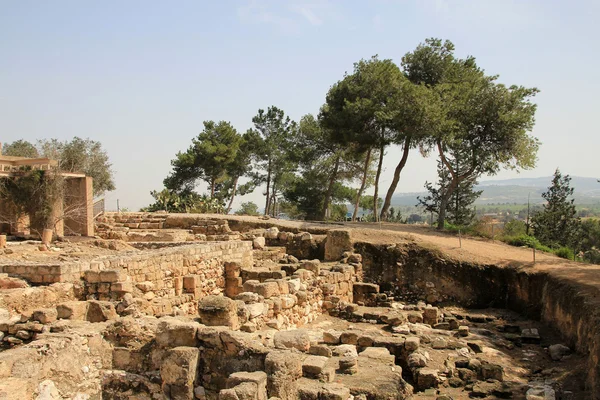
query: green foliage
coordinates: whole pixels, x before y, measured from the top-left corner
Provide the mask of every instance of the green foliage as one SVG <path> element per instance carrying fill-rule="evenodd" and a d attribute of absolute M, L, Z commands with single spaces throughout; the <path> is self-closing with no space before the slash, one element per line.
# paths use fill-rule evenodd
<path fill-rule="evenodd" d="M 244 215 L 255 216 L 259 215 L 258 208 L 258 206 L 253 202 L 243 202 L 240 207 L 235 213 L 237 215 Z"/>
<path fill-rule="evenodd" d="M 442 106 L 437 125 L 437 130 L 429 137 L 427 149 L 435 148 L 452 178 L 449 185 L 443 189 L 440 195 L 440 211 L 438 215 L 438 228 L 442 229 L 445 221 L 446 204 L 456 187 L 465 180 L 474 180 L 482 174 L 493 175 L 503 167 L 510 168 L 532 168 L 535 164 L 535 156 L 540 143 L 527 133 L 533 128 L 536 106 L 531 103 L 531 98 L 537 93 L 537 89 L 514 86 L 507 87 L 496 82 L 497 76 L 488 76 L 477 66 L 474 58 L 459 59 L 454 57 L 454 46 L 450 41 L 443 42 L 438 39 L 428 39 L 413 52 L 404 56 L 402 65 L 412 83 L 429 86 L 437 95 Z M 464 157 L 464 165 L 470 166 L 464 171 L 457 170 L 446 156 L 453 152 L 459 152 Z"/>
<path fill-rule="evenodd" d="M 107 154 L 100 142 L 89 139 L 83 139 L 75 136 L 71 141 L 66 141 L 62 142 L 56 139 L 42 140 L 38 142 L 39 152 L 42 156 L 59 161 L 59 171 L 74 173 L 82 173 L 93 178 L 94 195 L 98 196 L 107 191 L 111 191 L 115 189 L 112 167 Z"/>
<path fill-rule="evenodd" d="M 212 121 L 204 121 L 204 129 L 196 138 L 192 139 L 192 144 L 185 153 L 179 152 L 171 163 L 174 171 L 164 180 L 165 187 L 170 190 L 180 192 L 194 190 L 198 180 L 203 180 L 208 184 L 211 198 L 215 197 L 216 193 L 220 188 L 230 177 L 231 170 L 239 167 L 236 163 L 239 151 L 244 139 L 229 122 L 221 121 L 217 123 Z"/>
<path fill-rule="evenodd" d="M 504 225 L 503 235 L 507 237 L 515 237 L 527 234 L 526 233 L 526 224 L 524 221 L 513 219 Z"/>
<path fill-rule="evenodd" d="M 543 211 L 536 213 L 532 219 L 532 225 L 535 235 L 541 242 L 550 247 L 557 248 L 563 246 L 574 246 L 578 241 L 580 233 L 580 220 L 576 216 L 576 209 L 572 197 L 574 189 L 570 187 L 570 177 L 567 175 L 563 176 L 557 168 L 554 175 L 551 186 L 542 195 L 546 202 Z"/>
<path fill-rule="evenodd" d="M 537 250 L 548 252 L 553 252 L 550 248 L 541 244 L 539 240 L 533 236 L 527 235 L 519 235 L 519 236 L 512 238 L 508 240 L 508 244 L 513 246 L 524 247 L 534 248 Z"/>
<path fill-rule="evenodd" d="M 58 200 L 62 200 L 64 193 L 64 178 L 59 174 L 54 171 L 30 170 L 23 171 L 19 176 L 9 177 L 4 177 L 0 179 L 0 201 L 3 205 L 5 210 L 9 211 L 7 216 L 19 218 L 26 215 L 30 217 L 30 228 L 38 227 L 42 229 L 53 229 L 58 221 L 65 217 L 54 212 L 54 206 Z M 13 222 L 13 219 L 6 219 L 5 216 L 0 215 L 1 222 Z"/>
<path fill-rule="evenodd" d="M 211 199 L 206 195 L 199 195 L 194 192 L 189 192 L 177 193 L 164 188 L 161 192 L 153 191 L 150 193 L 156 202 L 140 210 L 150 212 L 161 211 L 165 211 L 173 213 L 224 213 L 224 205 L 216 198 Z"/>
<path fill-rule="evenodd" d="M 293 160 L 293 145 L 297 127 L 295 122 L 285 115 L 284 111 L 272 105 L 266 112 L 260 108 L 257 114 L 252 120 L 254 128 L 249 130 L 248 134 L 253 151 L 252 156 L 255 166 L 258 171 L 253 174 L 253 179 L 256 184 L 266 183 L 266 196 L 265 215 L 269 212 L 279 193 L 282 189 L 284 177 L 294 171 L 296 166 Z"/>
<path fill-rule="evenodd" d="M 571 260 L 575 260 L 575 256 L 574 253 L 572 249 L 568 247 L 560 247 L 553 252 L 559 257 Z"/>
<path fill-rule="evenodd" d="M 4 144 L 2 148 L 2 155 L 9 156 L 17 157 L 38 158 L 39 154 L 37 148 L 31 143 L 27 141 L 21 139 L 10 143 Z"/>
<path fill-rule="evenodd" d="M 473 208 L 473 204 L 483 191 L 473 190 L 478 181 L 473 177 L 466 178 L 455 185 L 454 189 L 450 190 L 453 183 L 453 179 L 449 170 L 441 160 L 438 160 L 438 175 L 439 179 L 436 186 L 428 182 L 424 184 L 429 193 L 423 198 L 417 196 L 420 205 L 428 212 L 432 212 L 439 215 L 442 204 L 446 205 L 444 213 L 447 222 L 451 225 L 455 225 L 465 227 L 471 224 L 475 217 L 475 212 Z M 456 173 L 460 174 L 467 172 L 471 165 L 465 164 L 466 158 L 460 149 L 454 149 L 448 154 L 447 159 L 454 167 Z M 449 198 L 443 199 L 449 192 Z"/>

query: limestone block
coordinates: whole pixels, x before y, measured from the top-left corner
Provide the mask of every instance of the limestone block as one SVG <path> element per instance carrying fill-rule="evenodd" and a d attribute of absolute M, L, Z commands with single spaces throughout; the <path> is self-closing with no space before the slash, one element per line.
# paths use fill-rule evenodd
<path fill-rule="evenodd" d="M 256 285 L 256 293 L 257 293 L 262 296 L 266 299 L 276 296 L 280 295 L 279 284 L 276 282 L 266 282 Z"/>
<path fill-rule="evenodd" d="M 57 317 L 57 312 L 56 308 L 45 308 L 47 309 L 42 309 L 34 311 L 32 315 L 32 319 L 39 322 L 43 324 L 48 324 L 53 322 L 56 321 Z"/>
<path fill-rule="evenodd" d="M 430 307 L 424 309 L 422 314 L 423 318 L 423 323 L 428 324 L 433 326 L 433 325 L 437 324 L 440 316 L 439 311 L 437 307 Z"/>
<path fill-rule="evenodd" d="M 258 250 L 262 250 L 264 249 L 266 245 L 266 241 L 265 237 L 257 237 L 253 239 L 253 248 Z"/>
<path fill-rule="evenodd" d="M 340 336 L 340 342 L 343 344 L 357 345 L 358 343 L 359 334 L 358 332 L 348 331 L 344 331 Z"/>
<path fill-rule="evenodd" d="M 208 326 L 227 326 L 235 330 L 239 328 L 239 322 L 237 312 L 237 305 L 235 301 L 227 297 L 221 296 L 212 295 L 202 298 L 198 303 L 198 312 L 202 323 Z"/>
<path fill-rule="evenodd" d="M 199 349 L 191 347 L 176 347 L 166 352 L 160 367 L 160 374 L 163 384 L 171 385 L 171 398 L 184 398 L 183 395 L 187 395 L 187 399 L 193 399 L 194 380 L 196 376 L 199 356 Z M 173 386 L 177 387 L 177 392 L 178 396 L 174 396 L 173 390 Z"/>
<path fill-rule="evenodd" d="M 257 400 L 267 400 L 267 373 L 260 371 L 254 372 L 237 372 L 230 375 L 227 381 L 227 388 L 232 388 L 236 386 L 246 382 L 250 382 L 255 384 L 257 388 Z"/>
<path fill-rule="evenodd" d="M 333 330 L 323 331 L 323 339 L 324 343 L 329 344 L 339 344 L 340 342 L 341 336 L 341 332 L 340 332 Z"/>
<path fill-rule="evenodd" d="M 165 317 L 160 319 L 156 332 L 156 342 L 158 346 L 165 348 L 171 347 L 188 346 L 192 347 L 196 346 L 198 342 L 197 335 L 200 326 L 198 323 L 191 321 L 183 321 L 175 318 Z"/>
<path fill-rule="evenodd" d="M 90 322 L 102 322 L 113 319 L 117 318 L 118 316 L 116 312 L 114 304 L 108 301 L 102 301 L 90 300 L 86 302 L 88 303 L 86 315 L 86 320 Z"/>
<path fill-rule="evenodd" d="M 351 235 L 351 231 L 347 229 L 338 229 L 334 230 L 327 231 L 327 237 L 325 245 L 325 261 L 336 261 L 340 259 L 345 251 L 351 251 L 353 248 Z"/>
<path fill-rule="evenodd" d="M 347 400 L 351 398 L 350 389 L 341 384 L 334 383 L 330 383 L 323 386 L 319 393 L 319 400 Z"/>
<path fill-rule="evenodd" d="M 363 302 L 367 302 L 369 295 L 379 293 L 379 285 L 370 283 L 357 282 L 353 284 L 353 299 L 355 303 Z"/>
<path fill-rule="evenodd" d="M 99 280 L 100 282 L 111 283 L 125 281 L 127 278 L 127 276 L 123 270 L 105 270 L 99 272 Z"/>
<path fill-rule="evenodd" d="M 481 366 L 480 373 L 483 380 L 492 379 L 499 381 L 504 381 L 504 371 L 502 366 L 500 365 L 489 363 L 483 363 Z"/>
<path fill-rule="evenodd" d="M 326 366 L 328 359 L 327 357 L 310 355 L 303 361 L 302 366 L 303 376 L 309 378 L 318 379 L 321 375 Z"/>
<path fill-rule="evenodd" d="M 333 354 L 336 356 L 343 357 L 356 357 L 358 356 L 356 348 L 356 346 L 348 344 L 337 345 L 333 350 Z"/>
<path fill-rule="evenodd" d="M 307 352 L 310 348 L 310 337 L 307 331 L 302 329 L 296 330 L 275 332 L 274 339 L 274 344 L 276 348 L 294 348 L 303 352 Z"/>
<path fill-rule="evenodd" d="M 438 370 L 429 368 L 422 368 L 416 371 L 416 380 L 418 390 L 423 390 L 436 387 L 439 385 Z"/>
<path fill-rule="evenodd" d="M 407 351 L 410 352 L 416 351 L 419 347 L 420 345 L 420 341 L 419 337 L 410 337 L 406 338 L 404 346 Z"/>
<path fill-rule="evenodd" d="M 278 398 L 282 400 L 296 400 L 298 397 L 297 381 L 302 375 L 302 363 L 299 355 L 286 351 L 273 351 L 266 355 L 265 364 L 265 371 L 268 375 L 267 388 L 269 396 Z"/>
<path fill-rule="evenodd" d="M 325 345 L 322 345 L 314 344 L 312 345 L 311 345 L 309 350 L 309 354 L 314 355 L 328 357 L 332 357 L 332 352 L 331 348 Z"/>

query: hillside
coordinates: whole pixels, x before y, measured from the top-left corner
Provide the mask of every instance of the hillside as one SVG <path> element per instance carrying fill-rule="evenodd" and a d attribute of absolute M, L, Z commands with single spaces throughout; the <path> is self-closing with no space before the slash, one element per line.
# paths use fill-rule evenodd
<path fill-rule="evenodd" d="M 529 178 L 520 178 L 500 180 L 494 180 L 482 181 L 477 187 L 478 190 L 484 190 L 481 196 L 476 202 L 476 204 L 509 203 L 526 204 L 530 195 L 530 200 L 532 204 L 538 204 L 543 203 L 542 193 L 546 191 L 551 182 L 552 177 Z M 571 182 L 572 187 L 575 189 L 574 196 L 576 204 L 596 204 L 600 203 L 600 185 L 596 178 L 580 177 L 573 176 Z M 393 196 L 392 204 L 398 206 L 413 206 L 417 204 L 417 196 L 424 196 L 427 192 L 414 192 L 410 193 L 399 193 Z"/>

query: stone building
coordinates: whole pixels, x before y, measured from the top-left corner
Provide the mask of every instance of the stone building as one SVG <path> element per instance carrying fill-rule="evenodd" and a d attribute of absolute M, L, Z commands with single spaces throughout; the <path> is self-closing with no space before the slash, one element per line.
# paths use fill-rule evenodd
<path fill-rule="evenodd" d="M 52 208 L 52 218 L 55 222 L 54 231 L 57 236 L 72 235 L 94 236 L 93 179 L 82 173 L 73 173 L 61 172 L 60 175 L 65 179 L 62 199 L 56 201 Z M 33 158 L 17 157 L 1 155 L 1 143 L 0 146 L 0 179 L 18 176 L 29 170 L 40 170 L 49 171 L 58 167 L 58 161 L 45 158 Z M 33 232 L 41 232 L 41 227 L 37 226 L 29 215 L 18 216 L 11 212 L 9 207 L 0 200 L 0 232 L 10 234 L 27 235 Z"/>

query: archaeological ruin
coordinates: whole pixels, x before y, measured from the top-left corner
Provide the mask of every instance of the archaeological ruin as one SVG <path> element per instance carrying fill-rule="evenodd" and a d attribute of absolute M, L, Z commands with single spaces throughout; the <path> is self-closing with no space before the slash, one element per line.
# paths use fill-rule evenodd
<path fill-rule="evenodd" d="M 224 215 L 154 213 L 105 213 L 96 218 L 94 235 L 59 238 L 42 251 L 38 240 L 10 241 L 0 251 L 0 399 L 203 399 L 236 400 L 456 399 L 471 398 L 546 399 L 600 399 L 600 272 L 597 266 L 582 265 L 547 255 L 529 262 L 530 251 L 463 237 L 460 248 L 456 238 L 434 234 L 407 233 L 324 224 Z"/>

